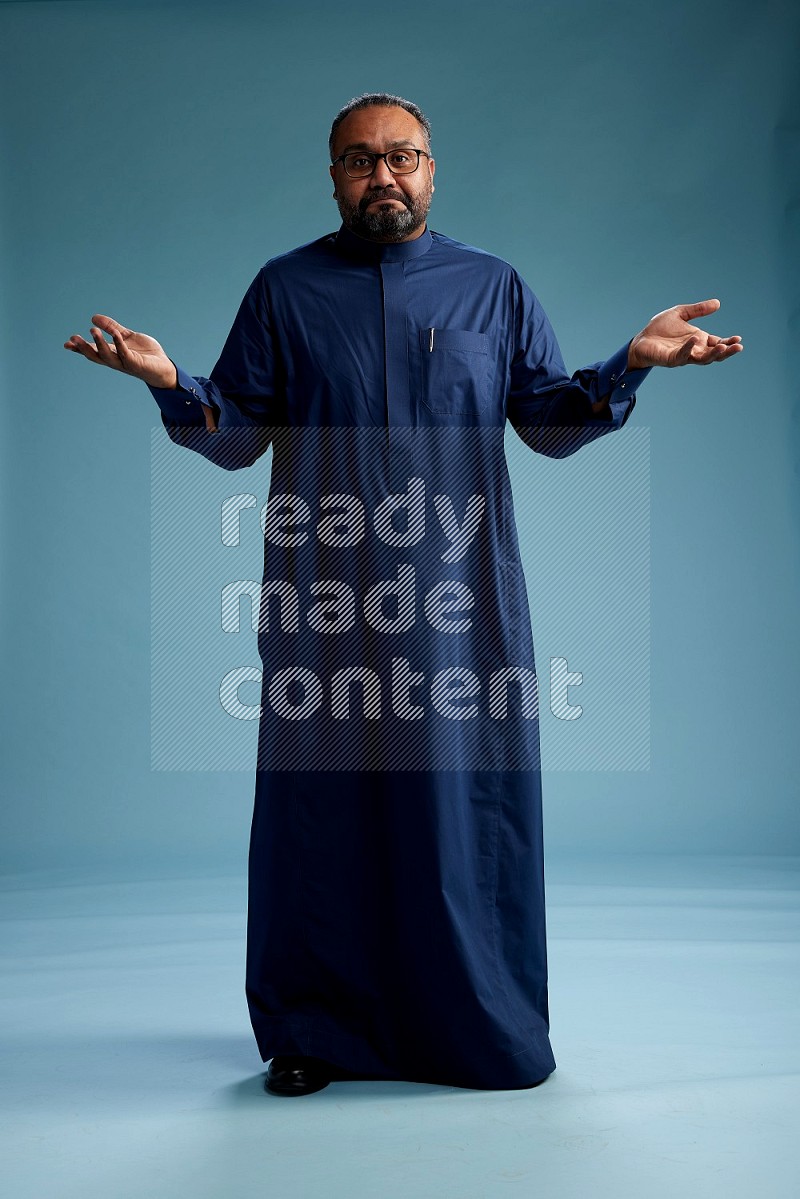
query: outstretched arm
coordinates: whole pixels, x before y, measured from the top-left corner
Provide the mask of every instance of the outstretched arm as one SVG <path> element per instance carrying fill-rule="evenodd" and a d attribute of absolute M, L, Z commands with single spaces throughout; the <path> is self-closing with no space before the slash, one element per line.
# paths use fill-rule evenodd
<path fill-rule="evenodd" d="M 713 313 L 721 306 L 717 298 L 673 307 L 656 314 L 630 342 L 606 361 L 581 370 L 568 379 L 555 335 L 536 297 L 523 281 L 519 281 L 517 351 L 512 366 L 507 416 L 523 440 L 535 451 L 554 457 L 564 457 L 598 437 L 623 426 L 635 404 L 635 391 L 654 366 L 706 365 L 727 359 L 744 350 L 741 335 L 722 337 L 707 333 L 689 321 Z"/>
<path fill-rule="evenodd" d="M 163 424 L 172 440 L 230 471 L 251 465 L 264 453 L 271 443 L 275 425 L 281 423 L 282 404 L 275 381 L 275 363 L 269 314 L 263 276 L 261 270 L 249 287 L 241 303 L 219 359 L 209 378 L 190 376 L 172 361 L 154 338 L 128 329 L 110 317 L 95 313 L 91 330 L 94 346 L 75 333 L 64 344 L 66 349 L 82 354 L 88 360 L 144 380 L 160 408 Z"/>
<path fill-rule="evenodd" d="M 174 391 L 178 389 L 178 369 L 155 339 L 145 334 L 131 330 L 110 316 L 103 314 L 94 314 L 90 331 L 94 344 L 88 342 L 78 334 L 73 334 L 64 344 L 64 348 L 81 355 L 91 362 L 111 368 L 139 379 L 155 389 Z M 210 431 L 217 430 L 214 410 L 203 402 L 202 409 L 206 427 Z M 110 343 L 103 334 L 108 334 L 111 338 Z"/>

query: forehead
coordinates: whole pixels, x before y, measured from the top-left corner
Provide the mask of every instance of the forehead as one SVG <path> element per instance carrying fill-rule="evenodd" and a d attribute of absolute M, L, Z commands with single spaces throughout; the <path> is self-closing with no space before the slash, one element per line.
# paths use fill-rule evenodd
<path fill-rule="evenodd" d="M 336 132 L 335 156 L 344 152 L 348 147 L 363 148 L 381 151 L 391 148 L 391 142 L 401 142 L 411 145 L 424 146 L 424 132 L 412 114 L 399 107 L 372 106 L 352 111 L 343 119 Z"/>

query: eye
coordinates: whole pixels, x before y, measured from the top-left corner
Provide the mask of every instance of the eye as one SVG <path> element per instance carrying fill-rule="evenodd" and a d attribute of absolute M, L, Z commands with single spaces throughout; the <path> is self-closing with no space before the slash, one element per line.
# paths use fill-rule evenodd
<path fill-rule="evenodd" d="M 352 167 L 359 169 L 363 168 L 371 163 L 371 157 L 363 154 L 355 154 L 348 157 L 348 164 Z"/>
<path fill-rule="evenodd" d="M 411 161 L 411 156 L 407 151 L 401 150 L 396 150 L 389 155 L 390 162 L 394 165 L 405 165 Z"/>

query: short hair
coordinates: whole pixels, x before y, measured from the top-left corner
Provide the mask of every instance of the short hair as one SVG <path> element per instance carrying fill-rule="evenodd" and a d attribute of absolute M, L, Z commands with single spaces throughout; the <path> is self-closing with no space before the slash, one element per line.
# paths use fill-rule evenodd
<path fill-rule="evenodd" d="M 329 138 L 329 156 L 333 160 L 336 133 L 339 126 L 349 113 L 356 110 L 374 106 L 391 107 L 401 107 L 411 114 L 419 123 L 423 131 L 425 142 L 425 148 L 430 154 L 431 146 L 431 126 L 429 120 L 417 105 L 399 96 L 387 93 L 363 93 L 349 101 L 338 113 L 333 121 Z"/>

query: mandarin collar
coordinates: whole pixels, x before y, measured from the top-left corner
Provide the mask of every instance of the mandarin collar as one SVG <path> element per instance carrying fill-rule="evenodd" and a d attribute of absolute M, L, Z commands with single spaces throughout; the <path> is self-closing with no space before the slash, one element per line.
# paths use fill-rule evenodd
<path fill-rule="evenodd" d="M 397 262 L 419 257 L 430 249 L 432 242 L 432 236 L 427 224 L 421 235 L 409 241 L 394 243 L 373 242 L 354 233 L 342 223 L 335 237 L 335 242 L 337 249 L 349 256 L 375 262 Z"/>

